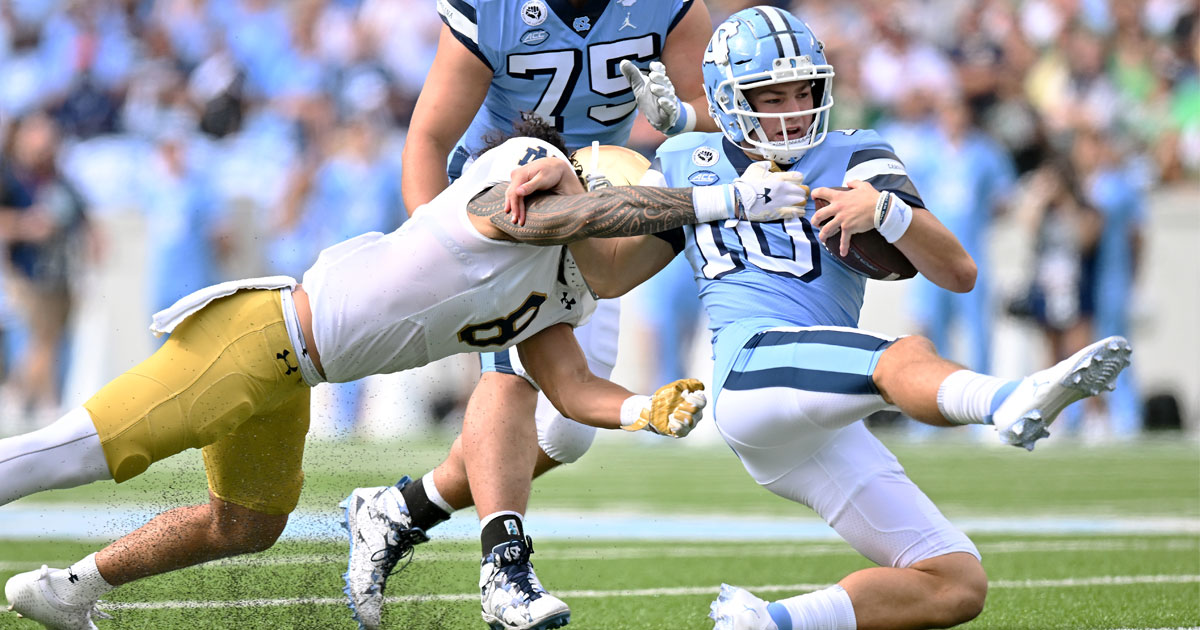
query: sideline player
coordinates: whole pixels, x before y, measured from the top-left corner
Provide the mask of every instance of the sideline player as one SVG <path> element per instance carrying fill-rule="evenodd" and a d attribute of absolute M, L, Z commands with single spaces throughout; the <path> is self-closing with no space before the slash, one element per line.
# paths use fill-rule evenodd
<path fill-rule="evenodd" d="M 931 282 L 957 293 L 972 290 L 976 265 L 951 233 L 927 211 L 891 147 L 871 130 L 826 131 L 834 73 L 812 31 L 792 14 L 766 6 L 740 11 L 718 26 L 704 57 L 705 87 L 723 134 L 687 134 L 667 140 L 658 151 L 655 166 L 641 182 L 672 185 L 707 170 L 719 184 L 760 167 L 750 163 L 765 158 L 819 186 L 811 194 L 831 203 L 806 217 L 761 224 L 727 221 L 684 227 L 686 247 L 714 333 L 713 421 L 752 477 L 771 492 L 812 508 L 858 551 L 880 566 L 852 573 L 832 587 L 768 604 L 746 590 L 725 585 L 710 611 L 718 630 L 762 630 L 950 627 L 968 621 L 982 610 L 988 583 L 975 546 L 942 515 L 859 419 L 891 405 L 931 425 L 993 424 L 1003 442 L 1031 449 L 1063 407 L 1109 388 L 1129 361 L 1130 345 L 1120 336 L 1094 343 L 1063 362 L 1015 382 L 967 370 L 938 356 L 929 340 L 918 336 L 894 338 L 857 329 L 866 281 L 824 251 L 816 236 L 841 229 L 843 250 L 850 235 L 876 229 L 899 248 Z M 605 271 L 619 277 L 640 261 L 662 257 L 622 255 Z M 598 247 L 619 248 L 631 240 L 664 251 L 666 240 L 639 237 L 598 243 Z M 515 174 L 511 191 L 523 185 Z"/>
<path fill-rule="evenodd" d="M 437 52 L 408 129 L 403 159 L 404 200 L 407 208 L 415 209 L 459 176 L 488 130 L 506 128 L 528 111 L 540 115 L 562 132 L 566 146 L 574 151 L 597 141 L 607 145 L 625 145 L 638 110 L 661 132 L 670 135 L 696 129 L 715 131 L 702 90 L 700 61 L 713 24 L 702 0 L 611 1 L 577 0 L 450 0 L 437 4 L 443 21 Z M 532 477 L 555 466 L 577 460 L 591 445 L 595 429 L 563 417 L 521 374 L 510 352 L 481 355 L 483 373 L 468 403 L 461 433 L 444 462 L 413 484 L 403 480 L 397 485 L 459 508 L 475 504 L 480 518 L 481 552 L 485 559 L 499 546 L 524 546 L 524 519 Z M 396 535 L 354 548 L 345 577 L 348 602 L 362 629 L 378 626 L 387 574 L 413 543 Z M 590 322 L 574 331 L 593 371 L 602 377 L 610 375 L 616 358 L 619 305 L 616 300 L 601 300 Z M 536 610 L 515 609 L 483 592 L 484 619 L 507 627 L 536 628 L 568 619 L 568 607 L 537 585 L 526 593 Z M 355 489 L 343 503 L 352 546 L 358 523 L 371 523 L 387 531 L 386 514 L 402 518 L 405 507 L 399 494 L 379 487 Z M 540 447 L 529 452 L 507 446 L 525 440 Z M 456 494 L 439 494 L 438 486 L 463 489 Z"/>
<path fill-rule="evenodd" d="M 91 399 L 44 430 L 0 440 L 0 505 L 39 491 L 111 479 L 123 483 L 154 463 L 188 448 L 202 448 L 209 481 L 210 503 L 174 509 L 65 570 L 40 569 L 12 576 L 4 588 L 11 609 L 50 628 L 91 628 L 98 598 L 120 584 L 223 557 L 265 550 L 277 539 L 298 501 L 303 478 L 301 459 L 308 424 L 310 386 L 412 368 L 451 354 L 518 345 L 529 369 L 552 400 L 575 419 L 612 429 L 628 425 L 674 435 L 685 435 L 704 403 L 695 381 L 677 382 L 646 399 L 591 375 L 569 329 L 589 313 L 594 297 L 562 244 L 590 237 L 652 232 L 713 216 L 746 216 L 769 220 L 804 203 L 807 191 L 778 177 L 738 183 L 719 196 L 697 189 L 622 188 L 576 196 L 540 195 L 535 226 L 515 226 L 504 214 L 504 194 L 513 168 L 540 155 L 567 162 L 560 149 L 542 140 L 525 137 L 512 139 L 478 159 L 471 172 L 393 233 L 367 233 L 324 250 L 300 283 L 281 276 L 225 283 L 192 294 L 154 317 L 152 330 L 172 335 L 154 355 L 105 386 Z M 789 192 L 768 203 L 762 196 L 764 186 Z"/>

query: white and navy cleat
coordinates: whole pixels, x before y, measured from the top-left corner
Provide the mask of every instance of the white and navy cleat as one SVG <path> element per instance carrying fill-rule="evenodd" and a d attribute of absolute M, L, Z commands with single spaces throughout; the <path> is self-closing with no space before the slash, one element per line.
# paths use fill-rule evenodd
<path fill-rule="evenodd" d="M 566 604 L 546 591 L 535 574 L 529 557 L 533 552 L 531 540 L 527 537 L 525 541 L 512 541 L 497 546 L 482 560 L 480 583 L 482 617 L 492 630 L 549 630 L 567 625 L 570 621 L 570 610 Z"/>
<path fill-rule="evenodd" d="M 347 603 L 360 630 L 375 630 L 380 627 L 386 582 L 401 559 L 411 558 L 415 546 L 430 540 L 421 528 L 414 527 L 406 504 L 400 491 L 412 481 L 406 475 L 394 486 L 355 489 L 340 505 L 344 511 L 343 527 L 347 530 L 350 542 L 348 569 L 343 575 Z"/>
<path fill-rule="evenodd" d="M 1067 406 L 1081 399 L 1114 389 L 1117 376 L 1130 364 L 1131 346 L 1124 337 L 1112 336 L 1094 343 L 1055 365 L 1023 379 L 993 414 L 993 423 L 1000 438 L 1003 442 L 1032 451 L 1037 440 L 1050 436 L 1047 428 Z"/>
<path fill-rule="evenodd" d="M 98 601 L 79 605 L 70 605 L 60 599 L 54 592 L 50 584 L 50 575 L 55 570 L 43 565 L 41 569 L 18 574 L 8 580 L 5 587 L 5 594 L 9 603 L 8 610 L 17 613 L 18 618 L 25 618 L 39 623 L 49 630 L 98 630 L 92 619 L 111 619 L 112 617 L 97 608 Z"/>
<path fill-rule="evenodd" d="M 718 598 L 711 604 L 709 616 L 715 623 L 714 630 L 775 630 L 776 626 L 767 609 L 768 603 L 743 588 L 722 584 Z"/>

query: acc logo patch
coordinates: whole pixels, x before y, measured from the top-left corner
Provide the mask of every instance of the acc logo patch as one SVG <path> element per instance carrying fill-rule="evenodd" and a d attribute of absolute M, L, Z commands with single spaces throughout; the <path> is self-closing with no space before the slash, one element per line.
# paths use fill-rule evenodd
<path fill-rule="evenodd" d="M 545 41 L 549 37 L 549 33 L 545 30 L 541 29 L 535 29 L 526 32 L 519 40 L 524 44 L 530 46 L 535 46 Z"/>
<path fill-rule="evenodd" d="M 697 148 L 693 153 L 692 158 L 693 163 L 698 166 L 703 167 L 711 166 L 717 163 L 719 159 L 719 155 L 716 149 L 705 146 Z"/>
<path fill-rule="evenodd" d="M 529 26 L 537 26 L 541 24 L 546 20 L 548 13 L 548 6 L 541 0 L 527 0 L 522 6 L 520 11 L 522 20 Z"/>
<path fill-rule="evenodd" d="M 716 173 L 706 170 L 702 170 L 693 173 L 688 177 L 688 181 L 695 186 L 708 186 L 717 182 L 719 177 Z"/>

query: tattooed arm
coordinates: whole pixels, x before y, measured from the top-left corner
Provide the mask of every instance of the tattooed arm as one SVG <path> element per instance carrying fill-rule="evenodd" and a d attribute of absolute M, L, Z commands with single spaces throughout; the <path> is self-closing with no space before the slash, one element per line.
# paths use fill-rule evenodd
<path fill-rule="evenodd" d="M 504 210 L 506 185 L 501 184 L 483 192 L 467 205 L 469 215 L 483 219 L 504 238 L 539 245 L 561 245 L 593 237 L 617 237 L 650 234 L 697 222 L 691 188 L 617 187 L 573 195 L 560 195 L 548 193 L 536 193 L 526 198 L 526 218 L 523 226 L 514 224 Z"/>

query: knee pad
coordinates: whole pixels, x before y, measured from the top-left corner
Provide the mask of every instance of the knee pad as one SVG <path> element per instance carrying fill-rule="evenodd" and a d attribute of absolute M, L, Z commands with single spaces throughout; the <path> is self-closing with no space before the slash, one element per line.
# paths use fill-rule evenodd
<path fill-rule="evenodd" d="M 596 428 L 566 418 L 560 414 L 543 394 L 539 394 L 536 418 L 539 447 L 552 459 L 563 464 L 574 463 L 590 448 L 595 436 Z"/>

